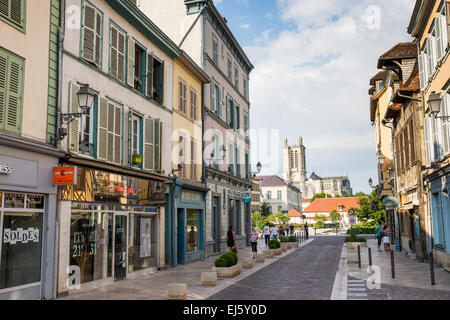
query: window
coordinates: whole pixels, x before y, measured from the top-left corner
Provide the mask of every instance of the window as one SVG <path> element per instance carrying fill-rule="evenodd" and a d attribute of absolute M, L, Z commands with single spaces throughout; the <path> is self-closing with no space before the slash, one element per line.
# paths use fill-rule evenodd
<path fill-rule="evenodd" d="M 238 90 L 239 92 L 239 69 L 237 64 L 235 62 L 234 67 L 234 83 L 236 87 Z"/>
<path fill-rule="evenodd" d="M 187 229 L 187 252 L 194 252 L 200 250 L 200 241 L 201 219 L 201 211 L 194 209 L 187 209 L 186 219 Z"/>
<path fill-rule="evenodd" d="M 235 125 L 236 125 L 235 129 L 240 129 L 240 108 L 237 104 L 236 106 L 236 116 Z"/>
<path fill-rule="evenodd" d="M 267 199 L 270 200 L 272 196 L 272 195 L 271 191 L 267 191 Z"/>
<path fill-rule="evenodd" d="M 186 114 L 187 98 L 187 87 L 185 82 L 181 79 L 179 81 L 179 111 L 184 114 Z"/>
<path fill-rule="evenodd" d="M 110 31 L 110 74 L 114 77 L 123 82 L 125 81 L 125 54 L 126 38 L 125 34 L 118 29 L 118 28 L 111 24 Z"/>
<path fill-rule="evenodd" d="M 227 122 L 233 129 L 234 127 L 234 104 L 232 99 L 228 97 L 227 100 Z"/>
<path fill-rule="evenodd" d="M 130 127 L 131 137 L 131 156 L 136 155 L 142 155 L 143 148 L 142 141 L 142 129 L 143 121 L 141 117 L 135 114 L 132 114 L 131 117 Z"/>
<path fill-rule="evenodd" d="M 77 151 L 86 155 L 95 156 L 94 149 L 94 139 L 96 127 L 94 123 L 94 119 L 97 108 L 97 97 L 95 97 L 93 107 L 90 109 L 89 114 L 85 114 L 80 117 L 78 130 L 79 136 L 79 148 Z"/>
<path fill-rule="evenodd" d="M 152 99 L 160 104 L 163 104 L 163 94 L 164 72 L 164 63 L 159 60 L 155 57 L 151 56 L 153 64 L 152 62 L 153 67 L 152 72 L 153 76 L 151 80 L 152 96 L 151 94 Z"/>
<path fill-rule="evenodd" d="M 99 111 L 98 134 L 98 158 L 104 160 L 118 164 L 121 164 L 122 160 L 122 107 L 109 100 L 100 97 Z"/>
<path fill-rule="evenodd" d="M 190 88 L 190 118 L 194 120 L 197 120 L 197 92 L 192 88 Z"/>
<path fill-rule="evenodd" d="M 228 77 L 231 82 L 232 80 L 232 76 L 233 78 L 232 73 L 233 75 L 232 66 L 232 59 L 230 55 L 228 53 L 227 56 L 227 65 Z"/>
<path fill-rule="evenodd" d="M 26 15 L 25 10 L 26 4 L 25 0 L 0 0 L 0 19 L 1 19 L 23 31 L 24 31 L 25 27 L 25 20 L 26 22 L 25 15 Z"/>
<path fill-rule="evenodd" d="M 212 36 L 212 42 L 213 56 L 213 60 L 216 65 L 218 65 L 218 41 L 214 34 Z"/>
<path fill-rule="evenodd" d="M 102 40 L 103 18 L 103 14 L 97 9 L 89 4 L 88 5 L 85 1 L 83 11 L 82 41 L 82 58 L 92 63 L 98 67 L 100 67 L 102 50 Z"/>
<path fill-rule="evenodd" d="M 240 178 L 241 176 L 241 167 L 240 152 L 239 148 L 236 146 L 235 150 L 235 154 L 236 172 L 236 176 Z"/>
<path fill-rule="evenodd" d="M 245 154 L 245 178 L 248 179 L 249 179 L 250 175 L 250 171 L 249 156 L 248 154 Z"/>
<path fill-rule="evenodd" d="M 224 45 L 222 42 L 221 47 L 221 58 L 224 59 Z"/>
<path fill-rule="evenodd" d="M 233 154 L 234 148 L 232 144 L 229 144 L 228 151 L 229 149 L 229 162 L 228 160 L 229 168 L 229 173 L 232 175 L 234 175 L 234 156 Z"/>
<path fill-rule="evenodd" d="M 441 11 L 439 15 L 435 20 L 435 28 L 437 52 L 437 60 L 439 60 L 445 55 L 449 41 L 449 37 L 450 17 L 448 13 L 448 8 L 450 7 L 450 3 L 447 1 L 445 5 L 443 6 Z"/>
<path fill-rule="evenodd" d="M 145 78 L 146 68 L 146 53 L 144 48 L 135 43 L 134 48 L 134 53 L 135 51 L 134 58 L 134 89 L 142 93 L 145 93 L 145 84 L 146 76 Z"/>
<path fill-rule="evenodd" d="M 243 77 L 243 92 L 244 96 L 247 100 L 249 99 L 248 90 L 248 81 L 245 75 Z"/>
<path fill-rule="evenodd" d="M 444 212 L 448 212 L 450 208 L 448 207 L 449 199 L 444 193 L 438 192 L 440 193 L 432 193 L 432 211 L 434 235 L 434 244 L 441 247 L 445 247 L 445 237 L 444 216 Z"/>
<path fill-rule="evenodd" d="M 249 135 L 249 131 L 248 133 L 249 127 L 249 117 L 247 112 L 244 112 L 244 129 L 246 137 Z"/>
<path fill-rule="evenodd" d="M 279 190 L 277 192 L 277 199 L 281 200 L 282 198 L 282 192 L 283 191 Z"/>
<path fill-rule="evenodd" d="M 24 61 L 23 59 L 11 54 L 0 48 L 0 130 L 5 130 L 19 134 L 21 130 L 22 107 L 23 101 L 24 73 Z"/>
<path fill-rule="evenodd" d="M 218 117 L 221 117 L 222 113 L 221 108 L 221 94 L 219 84 L 218 86 L 215 82 L 211 81 L 211 111 L 215 113 Z"/>
<path fill-rule="evenodd" d="M 282 211 L 282 207 L 280 204 L 278 207 L 278 212 Z"/>

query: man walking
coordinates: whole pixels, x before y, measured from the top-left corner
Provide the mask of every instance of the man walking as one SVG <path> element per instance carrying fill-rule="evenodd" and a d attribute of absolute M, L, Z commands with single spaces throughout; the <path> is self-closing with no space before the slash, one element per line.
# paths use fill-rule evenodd
<path fill-rule="evenodd" d="M 292 237 L 294 234 L 294 226 L 292 223 L 290 226 L 290 233 Z"/>
<path fill-rule="evenodd" d="M 307 222 L 305 222 L 304 228 L 306 236 L 306 239 L 308 239 L 309 235 L 308 226 Z"/>
<path fill-rule="evenodd" d="M 266 223 L 266 224 L 263 229 L 263 231 L 265 239 L 265 245 L 268 246 L 268 243 L 270 239 L 270 232 L 269 223 Z"/>
<path fill-rule="evenodd" d="M 271 230 L 272 239 L 274 240 L 278 240 L 278 230 L 277 226 L 274 225 Z"/>
<path fill-rule="evenodd" d="M 383 225 L 382 222 L 378 222 L 380 223 L 376 226 L 376 236 L 378 243 L 378 251 L 380 252 L 384 251 L 381 249 L 382 235 L 382 229 Z"/>

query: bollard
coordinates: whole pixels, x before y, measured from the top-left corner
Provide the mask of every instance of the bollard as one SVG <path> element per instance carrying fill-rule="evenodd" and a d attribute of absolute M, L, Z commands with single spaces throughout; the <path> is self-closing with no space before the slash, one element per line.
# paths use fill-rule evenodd
<path fill-rule="evenodd" d="M 391 267 L 392 275 L 392 279 L 395 279 L 395 267 L 394 256 L 394 252 L 395 251 L 391 250 Z"/>
<path fill-rule="evenodd" d="M 359 244 L 357 248 L 358 250 L 358 267 L 361 268 L 361 255 L 360 250 L 360 246 Z"/>
<path fill-rule="evenodd" d="M 429 253 L 430 269 L 431 285 L 435 285 L 435 277 L 434 268 L 433 253 L 431 252 Z"/>
<path fill-rule="evenodd" d="M 369 264 L 370 268 L 372 265 L 372 258 L 371 249 L 369 246 L 368 250 Z"/>
<path fill-rule="evenodd" d="M 338 227 L 336 227 L 336 236 L 338 236 Z"/>
<path fill-rule="evenodd" d="M 315 235 L 316 237 L 316 227 L 314 227 Z"/>

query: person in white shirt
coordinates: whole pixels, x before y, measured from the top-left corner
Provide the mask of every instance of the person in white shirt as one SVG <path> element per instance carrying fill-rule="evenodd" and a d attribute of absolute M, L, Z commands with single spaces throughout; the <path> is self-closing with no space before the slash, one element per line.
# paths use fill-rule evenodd
<path fill-rule="evenodd" d="M 275 225 L 274 227 L 272 227 L 271 231 L 272 239 L 274 240 L 278 240 L 278 229 Z"/>
<path fill-rule="evenodd" d="M 263 229 L 263 233 L 265 238 L 265 243 L 267 247 L 268 245 L 268 243 L 270 239 L 270 230 L 269 225 L 267 222 Z"/>

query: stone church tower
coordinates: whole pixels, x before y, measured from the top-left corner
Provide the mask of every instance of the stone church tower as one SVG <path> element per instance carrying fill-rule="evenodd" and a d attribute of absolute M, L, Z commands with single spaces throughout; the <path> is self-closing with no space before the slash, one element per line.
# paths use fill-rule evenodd
<path fill-rule="evenodd" d="M 283 165 L 284 163 L 283 179 L 297 187 L 301 190 L 303 194 L 306 194 L 306 165 L 305 148 L 303 144 L 303 138 L 299 136 L 298 145 L 292 146 L 288 146 L 288 140 L 284 138 L 283 153 Z"/>

